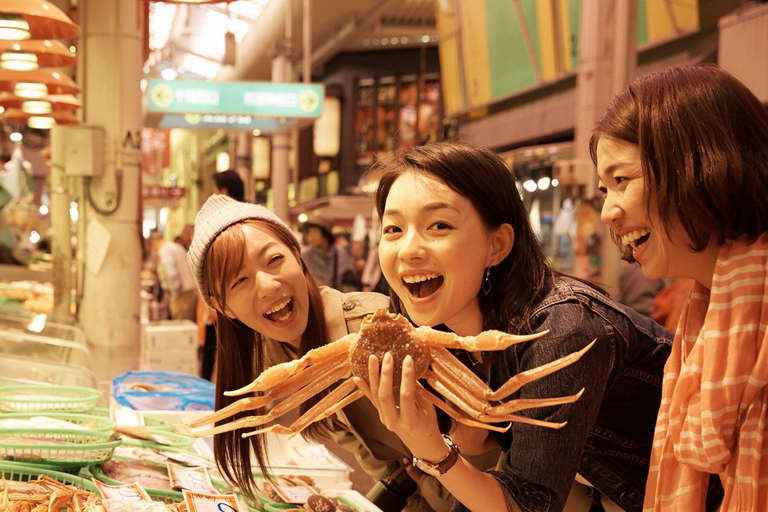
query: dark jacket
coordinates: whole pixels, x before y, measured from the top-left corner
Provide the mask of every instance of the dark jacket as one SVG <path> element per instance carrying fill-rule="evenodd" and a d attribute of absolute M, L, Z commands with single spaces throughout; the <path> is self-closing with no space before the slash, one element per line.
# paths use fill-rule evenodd
<path fill-rule="evenodd" d="M 600 492 L 628 511 L 641 510 L 657 413 L 660 403 L 663 369 L 670 352 L 672 335 L 656 323 L 619 304 L 580 282 L 567 278 L 558 278 L 553 289 L 540 303 L 532 316 L 531 326 L 534 333 L 549 329 L 549 334 L 538 340 L 513 346 L 497 356 L 486 352 L 483 357 L 494 361 L 485 373 L 491 387 L 495 389 L 520 372 L 534 368 L 581 349 L 595 339 L 597 344 L 576 363 L 553 374 L 527 384 L 508 399 L 560 397 L 584 391 L 580 399 L 572 404 L 525 410 L 521 415 L 554 422 L 568 422 L 559 430 L 517 423 L 506 433 L 498 435 L 499 441 L 507 451 L 500 471 L 491 473 L 500 481 L 509 504 L 515 504 L 524 511 L 562 511 L 577 472 Z M 468 510 L 457 502 L 452 511 Z"/>

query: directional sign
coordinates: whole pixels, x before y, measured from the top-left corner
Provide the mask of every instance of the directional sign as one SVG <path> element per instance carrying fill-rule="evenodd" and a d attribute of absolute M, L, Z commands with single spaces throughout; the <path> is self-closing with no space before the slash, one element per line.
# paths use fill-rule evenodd
<path fill-rule="evenodd" d="M 165 114 L 159 122 L 158 128 L 213 129 L 240 130 L 259 130 L 265 133 L 271 133 L 291 127 L 302 120 L 295 118 L 262 118 L 249 115 L 225 114 Z"/>
<path fill-rule="evenodd" d="M 255 82 L 214 82 L 179 80 L 167 81 L 152 78 L 148 84 L 149 112 L 188 114 L 224 114 L 265 116 L 295 118 L 317 118 L 321 115 L 324 92 L 323 84 Z"/>

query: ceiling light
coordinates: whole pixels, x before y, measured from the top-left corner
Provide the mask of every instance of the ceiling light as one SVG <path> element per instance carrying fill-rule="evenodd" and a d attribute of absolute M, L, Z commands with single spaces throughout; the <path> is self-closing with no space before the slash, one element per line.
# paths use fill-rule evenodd
<path fill-rule="evenodd" d="M 559 180 L 557 179 L 552 179 L 551 183 L 552 187 L 557 187 L 559 184 Z"/>
<path fill-rule="evenodd" d="M 19 70 L 30 70 L 37 69 L 39 66 L 37 57 L 34 53 L 28 52 L 21 52 L 5 51 L 0 56 L 0 68 L 4 69 Z"/>
<path fill-rule="evenodd" d="M 14 95 L 26 98 L 40 98 L 45 97 L 48 93 L 48 89 L 46 85 L 42 83 L 26 82 L 17 82 L 14 88 Z"/>
<path fill-rule="evenodd" d="M 548 189 L 550 185 L 550 178 L 548 177 L 544 176 L 540 178 L 539 178 L 537 186 L 538 186 L 538 189 L 543 190 L 541 191 Z"/>
<path fill-rule="evenodd" d="M 70 39 L 77 37 L 81 29 L 60 9 L 47 0 L 1 0 L 0 5 L 0 30 L 10 30 L 18 35 L 12 39 Z M 18 37 L 23 30 L 27 32 L 26 37 Z M 11 39 L 1 34 L 0 39 Z"/>
<path fill-rule="evenodd" d="M 54 68 L 74 66 L 78 59 L 72 55 L 67 46 L 58 41 L 52 40 L 34 40 L 30 39 L 25 41 L 6 41 L 0 40 L 0 67 L 7 69 L 37 69 L 38 66 L 44 68 Z M 14 60 L 31 60 L 30 57 L 34 57 L 34 61 L 38 65 L 34 67 L 13 68 L 3 65 L 4 61 L 9 59 Z M 9 56 L 15 53 L 25 54 L 22 56 Z"/>
<path fill-rule="evenodd" d="M 25 40 L 30 38 L 31 36 L 29 28 L 29 23 L 20 14 L 6 13 L 0 13 L 0 39 L 7 40 Z"/>
<path fill-rule="evenodd" d="M 162 69 L 161 76 L 164 80 L 168 80 L 168 81 L 176 79 L 178 77 L 178 73 L 175 69 L 171 68 Z"/>
<path fill-rule="evenodd" d="M 56 123 L 53 117 L 43 116 L 33 116 L 29 118 L 27 123 L 30 128 L 39 129 L 49 129 L 53 127 Z"/>
<path fill-rule="evenodd" d="M 533 192 L 537 189 L 537 185 L 535 181 L 531 179 L 527 179 L 523 184 L 523 188 L 529 192 Z"/>
<path fill-rule="evenodd" d="M 18 132 L 12 132 L 9 137 L 12 142 L 21 142 L 22 138 L 22 134 Z"/>
<path fill-rule="evenodd" d="M 52 113 L 52 104 L 48 101 L 25 101 L 21 107 L 22 112 L 29 114 L 36 115 L 44 115 Z"/>

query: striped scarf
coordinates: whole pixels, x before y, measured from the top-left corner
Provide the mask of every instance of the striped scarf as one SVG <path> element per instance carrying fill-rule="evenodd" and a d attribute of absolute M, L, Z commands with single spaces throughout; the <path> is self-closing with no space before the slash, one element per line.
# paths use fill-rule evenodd
<path fill-rule="evenodd" d="M 661 405 L 657 421 L 644 507 L 644 511 L 703 512 L 709 474 L 718 474 L 726 491 L 721 511 L 768 511 L 768 438 L 764 436 L 768 404 L 768 233 L 764 233 L 755 243 L 747 245 L 742 239 L 727 243 L 719 250 L 711 291 L 696 283 L 681 315 L 670 356 L 665 368 Z"/>

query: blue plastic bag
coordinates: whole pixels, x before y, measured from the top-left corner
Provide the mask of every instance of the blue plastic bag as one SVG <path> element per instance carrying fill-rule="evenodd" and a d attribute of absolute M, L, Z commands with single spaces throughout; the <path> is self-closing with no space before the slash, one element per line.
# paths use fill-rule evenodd
<path fill-rule="evenodd" d="M 114 378 L 112 385 L 112 394 L 114 399 L 123 406 L 138 410 L 169 410 L 178 411 L 201 410 L 214 410 L 215 386 L 209 381 L 183 373 L 155 371 L 131 371 Z"/>

